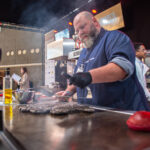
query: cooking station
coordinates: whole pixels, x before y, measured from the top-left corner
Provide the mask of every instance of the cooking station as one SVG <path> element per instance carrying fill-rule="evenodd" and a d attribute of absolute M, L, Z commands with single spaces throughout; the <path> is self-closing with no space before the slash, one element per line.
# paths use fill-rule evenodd
<path fill-rule="evenodd" d="M 140 132 L 129 130 L 126 124 L 126 121 L 132 113 L 124 111 L 125 112 L 119 112 L 115 110 L 98 107 L 94 113 L 74 113 L 66 115 L 37 114 L 27 113 L 23 113 L 18 109 L 19 105 L 14 105 L 10 106 L 1 106 L 1 110 L 3 111 L 3 121 L 4 125 L 1 134 L 0 146 L 3 145 L 2 149 L 29 150 L 35 150 L 39 149 L 46 150 L 86 150 L 109 149 L 120 150 L 139 149 L 137 150 L 150 148 L 150 134 L 147 132 Z"/>

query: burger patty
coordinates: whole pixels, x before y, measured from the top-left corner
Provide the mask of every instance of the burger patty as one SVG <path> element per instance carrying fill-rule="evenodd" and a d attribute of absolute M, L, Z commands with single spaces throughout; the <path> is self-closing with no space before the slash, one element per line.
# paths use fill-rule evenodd
<path fill-rule="evenodd" d="M 83 112 L 87 112 L 91 113 L 95 111 L 93 108 L 91 108 L 88 106 L 81 105 L 76 102 L 59 102 L 49 101 L 51 102 L 42 103 L 32 104 L 28 104 L 19 106 L 19 110 L 22 112 L 28 112 L 36 114 L 47 114 L 49 113 L 55 115 L 61 115 L 70 113 Z"/>

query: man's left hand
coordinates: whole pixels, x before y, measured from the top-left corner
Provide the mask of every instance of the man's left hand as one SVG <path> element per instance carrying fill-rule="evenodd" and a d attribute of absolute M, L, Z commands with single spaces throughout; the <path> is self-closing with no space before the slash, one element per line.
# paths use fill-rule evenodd
<path fill-rule="evenodd" d="M 92 77 L 90 73 L 88 72 L 80 72 L 73 75 L 73 76 L 69 78 L 69 82 L 71 82 L 68 84 L 72 85 L 72 84 L 77 86 L 81 88 L 83 88 L 90 84 L 92 81 Z"/>

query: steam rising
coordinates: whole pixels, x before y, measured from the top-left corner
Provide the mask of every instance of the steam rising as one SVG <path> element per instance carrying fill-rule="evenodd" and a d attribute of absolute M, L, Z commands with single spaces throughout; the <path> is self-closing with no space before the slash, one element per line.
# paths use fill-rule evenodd
<path fill-rule="evenodd" d="M 77 0 L 73 1 L 67 0 L 29 0 L 12 0 L 12 8 L 10 8 L 14 11 L 18 10 L 16 9 L 22 10 L 22 12 L 20 15 L 18 23 L 38 27 L 45 28 L 43 27 L 48 27 L 52 25 L 58 21 L 59 19 L 68 14 L 72 11 L 77 8 L 83 4 L 88 2 L 88 0 Z"/>
<path fill-rule="evenodd" d="M 74 1 L 69 0 L 12 0 L 8 1 L 4 1 L 7 2 L 4 6 L 6 6 L 2 8 L 5 9 L 6 13 L 5 12 L 1 14 L 5 21 L 19 24 L 23 24 L 29 26 L 42 28 L 51 30 L 51 29 L 55 29 L 61 27 L 63 27 L 61 29 L 67 28 L 68 22 L 73 20 L 74 16 L 80 11 L 89 10 L 91 10 L 90 6 L 94 5 L 94 9 L 96 7 L 101 8 L 101 12 L 107 6 L 113 5 L 111 4 L 115 3 L 120 1 L 118 0 L 72 0 Z"/>

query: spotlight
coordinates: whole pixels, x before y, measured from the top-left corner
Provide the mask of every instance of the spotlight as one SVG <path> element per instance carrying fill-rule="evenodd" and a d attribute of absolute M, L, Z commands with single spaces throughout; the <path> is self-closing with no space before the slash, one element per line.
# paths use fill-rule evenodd
<path fill-rule="evenodd" d="M 56 33 L 59 31 L 55 30 L 52 32 Z"/>
<path fill-rule="evenodd" d="M 95 14 L 97 13 L 97 10 L 96 9 L 92 9 L 92 13 Z"/>
<path fill-rule="evenodd" d="M 73 25 L 72 22 L 67 23 L 71 26 Z"/>

